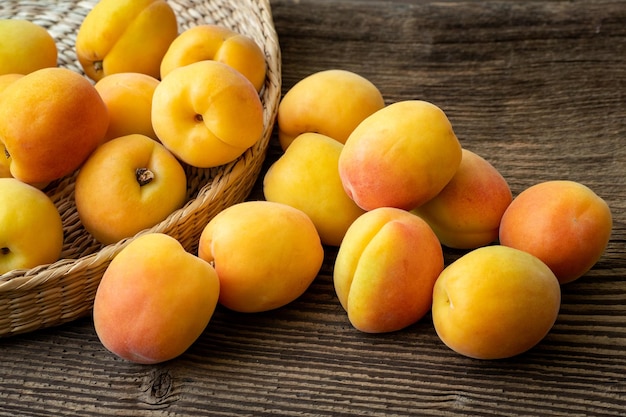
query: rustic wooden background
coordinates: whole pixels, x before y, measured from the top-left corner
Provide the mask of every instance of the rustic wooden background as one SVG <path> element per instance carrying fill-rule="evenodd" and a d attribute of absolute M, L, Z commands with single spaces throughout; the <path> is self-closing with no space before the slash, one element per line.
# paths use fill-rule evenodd
<path fill-rule="evenodd" d="M 116 358 L 100 345 L 89 317 L 62 326 L 0 340 L 0 416 L 280 416 L 424 416 L 429 415 L 492 416 L 622 416 L 626 403 L 626 1 L 492 1 L 272 0 L 272 7 L 283 55 L 283 92 L 309 73 L 331 68 L 351 69 L 377 84 L 388 102 L 418 98 L 433 102 L 446 111 L 463 145 L 487 158 L 508 180 L 514 193 L 542 180 L 571 179 L 585 183 L 607 200 L 614 214 L 614 234 L 603 258 L 583 279 L 563 287 L 563 306 L 556 325 L 543 342 L 527 353 L 508 360 L 479 361 L 461 357 L 444 346 L 436 336 L 429 317 L 401 332 L 370 336 L 351 328 L 332 287 L 332 265 L 337 251 L 328 247 L 325 263 L 316 281 L 300 299 L 284 308 L 263 314 L 238 314 L 219 308 L 205 333 L 181 358 L 156 366 L 138 366 Z M 279 156 L 279 148 L 274 141 L 266 166 Z M 448 263 L 463 252 L 446 250 Z M 250 198 L 263 198 L 259 185 Z"/>

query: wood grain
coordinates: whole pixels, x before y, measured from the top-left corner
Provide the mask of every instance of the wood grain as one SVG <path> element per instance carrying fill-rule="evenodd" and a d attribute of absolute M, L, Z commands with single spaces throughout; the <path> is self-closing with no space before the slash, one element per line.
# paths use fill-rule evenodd
<path fill-rule="evenodd" d="M 401 332 L 369 336 L 352 329 L 334 294 L 331 271 L 337 249 L 327 248 L 325 264 L 313 285 L 300 299 L 284 308 L 263 314 L 237 314 L 219 307 L 207 330 L 188 352 L 176 360 L 156 366 L 139 366 L 117 359 L 100 345 L 89 317 L 59 327 L 0 340 L 0 416 L 296 416 L 427 416 L 431 415 L 488 416 L 616 416 L 625 414 L 626 394 L 626 3 L 618 1 L 445 1 L 433 2 L 345 0 L 340 2 L 316 0 L 274 0 L 272 6 L 283 55 L 283 92 L 307 74 L 330 68 L 343 68 L 362 74 L 380 87 L 387 102 L 418 98 L 436 103 L 447 113 L 463 145 L 483 155 L 502 172 L 516 194 L 536 182 L 551 179 L 571 179 L 585 183 L 607 200 L 614 214 L 614 234 L 603 258 L 584 278 L 563 287 L 563 304 L 557 323 L 543 342 L 527 353 L 508 360 L 479 361 L 461 357 L 444 346 L 436 336 L 429 317 Z M 266 162 L 266 169 L 281 153 L 275 139 Z M 263 198 L 260 180 L 250 199 Z M 446 250 L 447 263 L 464 253 Z"/>

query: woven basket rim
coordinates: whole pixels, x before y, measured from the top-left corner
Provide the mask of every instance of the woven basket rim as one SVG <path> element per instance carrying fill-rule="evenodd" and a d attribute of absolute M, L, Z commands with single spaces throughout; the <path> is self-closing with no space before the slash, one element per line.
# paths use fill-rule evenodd
<path fill-rule="evenodd" d="M 14 335 L 60 324 L 76 319 L 89 313 L 98 283 L 102 273 L 112 258 L 137 237 L 148 233 L 161 232 L 179 237 L 186 250 L 193 248 L 193 241 L 199 234 L 198 225 L 190 226 L 193 230 L 188 232 L 185 228 L 186 224 L 203 224 L 225 207 L 244 200 L 249 193 L 260 172 L 269 144 L 277 114 L 281 91 L 282 75 L 280 46 L 274 24 L 269 0 L 207 0 L 200 2 L 189 0 L 167 0 L 180 18 L 180 14 L 186 13 L 185 19 L 179 21 L 179 32 L 194 25 L 205 23 L 216 23 L 230 26 L 232 20 L 249 32 L 265 52 L 267 68 L 266 82 L 260 93 L 264 109 L 264 129 L 262 138 L 235 161 L 211 170 L 210 179 L 200 186 L 197 194 L 163 221 L 151 228 L 140 232 L 133 237 L 103 247 L 96 252 L 74 259 L 60 259 L 55 263 L 26 270 L 14 270 L 0 276 L 0 337 Z M 96 0 L 24 1 L 3 0 L 0 6 L 0 18 L 12 11 L 19 18 L 19 11 L 26 7 L 46 8 L 41 20 L 54 21 L 55 7 L 67 7 L 73 4 L 95 4 Z M 203 16 L 196 8 L 209 4 L 217 10 L 213 16 Z M 75 291 L 78 295 L 68 300 L 62 293 L 66 290 Z M 73 187 L 73 178 L 65 179 L 68 187 Z"/>

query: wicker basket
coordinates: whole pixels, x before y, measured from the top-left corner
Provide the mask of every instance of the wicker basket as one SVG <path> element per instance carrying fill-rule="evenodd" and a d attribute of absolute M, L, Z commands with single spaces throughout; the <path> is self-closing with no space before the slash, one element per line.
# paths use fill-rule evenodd
<path fill-rule="evenodd" d="M 201 231 L 209 220 L 226 207 L 242 201 L 248 196 L 259 174 L 265 157 L 275 120 L 280 97 L 281 77 L 280 49 L 272 18 L 269 0 L 167 0 L 177 14 L 180 30 L 204 23 L 220 24 L 252 37 L 265 51 L 268 70 L 265 85 L 261 92 L 264 109 L 265 128 L 262 139 L 235 161 L 221 167 L 209 169 L 186 168 L 188 177 L 188 200 L 185 206 L 151 229 L 138 233 L 163 232 L 177 238 L 188 251 L 195 252 Z M 134 238 L 127 239 L 108 246 L 99 245 L 84 229 L 80 223 L 73 200 L 75 174 L 51 184 L 46 190 L 61 212 L 65 233 L 65 241 L 61 261 L 26 271 L 12 271 L 0 276 L 0 338 L 65 323 L 90 314 L 96 290 L 102 276 L 112 258 Z M 74 42 L 80 23 L 98 0 L 1 0 L 0 5 L 0 18 L 18 18 L 30 20 L 48 29 L 56 40 L 59 53 L 59 65 L 82 72 L 75 55 Z"/>

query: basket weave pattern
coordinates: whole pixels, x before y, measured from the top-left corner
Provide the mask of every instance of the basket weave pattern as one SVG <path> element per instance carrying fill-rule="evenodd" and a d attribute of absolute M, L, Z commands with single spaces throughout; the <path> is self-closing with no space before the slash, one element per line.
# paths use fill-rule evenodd
<path fill-rule="evenodd" d="M 216 168 L 202 169 L 185 166 L 188 178 L 188 199 L 184 207 L 171 214 L 166 220 L 138 235 L 150 232 L 163 232 L 177 238 L 188 251 L 195 252 L 200 235 L 207 222 L 225 208 L 242 201 L 248 196 L 261 170 L 275 121 L 280 96 L 281 78 L 280 50 L 268 0 L 168 0 L 178 18 L 179 32 L 197 25 L 210 23 L 224 26 L 251 37 L 265 51 L 267 67 L 266 81 L 261 93 L 264 110 L 264 130 L 262 138 L 234 162 Z M 130 238 L 108 246 L 102 246 L 85 231 L 79 220 L 74 203 L 74 174 L 49 184 L 45 190 L 51 197 L 61 213 L 64 226 L 65 241 L 61 258 L 58 262 L 24 271 L 12 271 L 0 276 L 0 338 L 57 325 L 77 319 L 90 313 L 97 286 L 111 259 L 134 238 Z M 97 0 L 3 0 L 0 4 L 0 18 L 26 19 L 45 27 L 57 41 L 59 66 L 83 73 L 75 55 L 74 42 L 78 28 Z"/>

